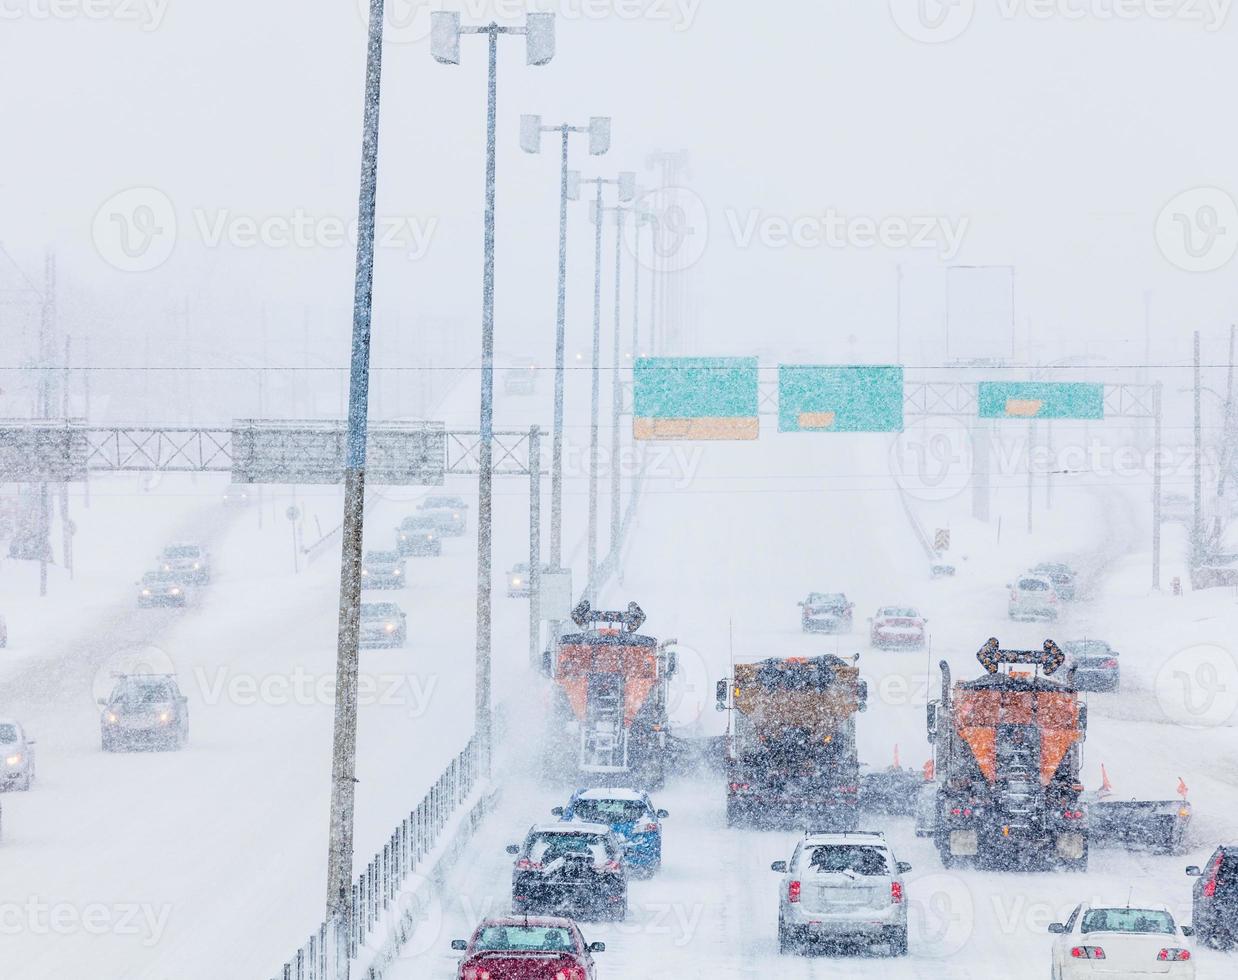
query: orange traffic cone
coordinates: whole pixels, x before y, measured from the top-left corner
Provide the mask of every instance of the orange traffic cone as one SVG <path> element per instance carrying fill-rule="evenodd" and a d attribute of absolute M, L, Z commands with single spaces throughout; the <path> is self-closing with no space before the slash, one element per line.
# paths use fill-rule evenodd
<path fill-rule="evenodd" d="M 899 747 L 897 743 L 894 745 L 893 760 L 893 769 L 897 770 L 901 768 L 899 754 Z"/>
<path fill-rule="evenodd" d="M 930 759 L 924 763 L 923 772 L 924 780 L 928 782 L 934 781 L 935 773 L 935 765 L 934 760 Z"/>
<path fill-rule="evenodd" d="M 1101 764 L 1102 784 L 1099 791 L 1107 793 L 1112 791 L 1112 786 L 1110 781 L 1104 763 Z"/>

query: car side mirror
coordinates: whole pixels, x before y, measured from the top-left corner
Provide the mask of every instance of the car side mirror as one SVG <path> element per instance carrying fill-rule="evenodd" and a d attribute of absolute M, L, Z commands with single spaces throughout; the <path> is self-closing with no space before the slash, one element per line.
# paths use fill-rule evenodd
<path fill-rule="evenodd" d="M 30 739 L 26 739 L 26 744 L 29 746 L 33 746 L 37 744 L 37 741 L 34 739 Z"/>
<path fill-rule="evenodd" d="M 770 865 L 771 871 L 779 873 L 786 873 L 788 869 L 787 861 L 775 861 Z"/>
<path fill-rule="evenodd" d="M 605 952 L 606 946 L 604 942 L 593 942 L 587 946 L 587 951 L 591 953 L 598 953 Z"/>
<path fill-rule="evenodd" d="M 519 845 L 511 844 L 506 846 L 505 850 L 507 854 L 515 855 L 519 853 L 520 849 Z"/>
<path fill-rule="evenodd" d="M 658 809 L 656 812 L 656 816 L 660 819 L 667 819 L 670 815 L 668 811 L 664 809 Z"/>
<path fill-rule="evenodd" d="M 930 740 L 935 740 L 937 736 L 938 720 L 937 716 L 938 712 L 938 702 L 932 701 L 926 705 L 926 721 L 927 733 Z"/>
<path fill-rule="evenodd" d="M 552 669 L 551 654 L 549 650 L 545 650 L 542 655 L 542 672 L 544 676 L 551 677 L 552 673 Z"/>
<path fill-rule="evenodd" d="M 909 862 L 899 861 L 897 864 L 898 873 L 902 874 L 912 871 L 912 866 Z"/>
<path fill-rule="evenodd" d="M 1063 923 L 1053 923 L 1048 926 L 1048 932 L 1052 934 L 1066 934 L 1066 928 Z"/>
<path fill-rule="evenodd" d="M 1202 870 L 1197 866 L 1193 865 L 1187 867 L 1185 870 L 1186 875 L 1194 877 L 1202 876 Z"/>
<path fill-rule="evenodd" d="M 462 939 L 451 940 L 451 949 L 459 951 L 463 951 L 467 950 L 467 942 Z"/>
<path fill-rule="evenodd" d="M 560 806 L 556 806 L 550 811 L 553 816 L 562 817 L 564 814 L 564 808 Z"/>
<path fill-rule="evenodd" d="M 1005 588 L 1009 589 L 1013 588 L 1012 584 L 1010 583 L 1005 583 Z"/>
<path fill-rule="evenodd" d="M 100 698 L 95 702 L 101 707 L 106 707 L 108 702 L 106 698 Z"/>
<path fill-rule="evenodd" d="M 1194 927 L 1189 925 L 1185 925 L 1181 927 L 1181 932 L 1183 936 L 1188 938 L 1192 937 L 1195 933 Z"/>

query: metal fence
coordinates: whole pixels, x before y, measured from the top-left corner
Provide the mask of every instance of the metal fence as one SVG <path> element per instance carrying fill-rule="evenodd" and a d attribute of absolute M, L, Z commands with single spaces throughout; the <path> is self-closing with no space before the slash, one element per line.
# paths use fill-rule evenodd
<path fill-rule="evenodd" d="M 444 829 L 456 811 L 468 798 L 477 784 L 481 771 L 479 746 L 475 736 L 442 774 L 423 799 L 395 829 L 381 851 L 376 854 L 352 885 L 348 921 L 347 951 L 353 959 L 395 901 L 407 879 L 438 844 Z M 272 980 L 336 980 L 334 956 L 338 944 L 332 941 L 330 922 L 324 921 L 308 940 L 282 967 Z"/>

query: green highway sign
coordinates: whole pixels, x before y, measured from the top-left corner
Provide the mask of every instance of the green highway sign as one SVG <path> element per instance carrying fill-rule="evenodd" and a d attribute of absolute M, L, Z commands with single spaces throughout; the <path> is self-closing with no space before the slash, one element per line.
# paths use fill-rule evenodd
<path fill-rule="evenodd" d="M 1095 383 L 1021 382 L 981 382 L 978 386 L 979 417 L 989 419 L 1059 419 L 1104 420 L 1104 385 Z"/>
<path fill-rule="evenodd" d="M 902 432 L 904 425 L 904 372 L 902 366 L 834 366 L 780 365 L 779 370 L 778 397 L 779 432 Z"/>
<path fill-rule="evenodd" d="M 634 365 L 634 438 L 641 440 L 665 439 L 750 440 L 759 436 L 758 406 L 759 402 L 757 358 L 640 358 Z"/>

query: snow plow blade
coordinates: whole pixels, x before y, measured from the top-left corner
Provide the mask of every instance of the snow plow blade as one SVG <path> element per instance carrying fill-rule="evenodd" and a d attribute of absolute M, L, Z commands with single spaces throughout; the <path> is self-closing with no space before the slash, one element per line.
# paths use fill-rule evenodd
<path fill-rule="evenodd" d="M 1087 808 L 1092 843 L 1097 846 L 1138 847 L 1166 854 L 1178 853 L 1183 847 L 1184 838 L 1192 816 L 1192 809 L 1188 801 L 1168 800 L 1154 801 L 1099 799 L 1093 794 L 1087 793 L 1083 798 Z"/>
<path fill-rule="evenodd" d="M 911 769 L 890 769 L 861 772 L 859 780 L 859 808 L 870 813 L 894 815 L 913 815 L 920 788 L 924 785 L 924 777 L 921 772 Z"/>

